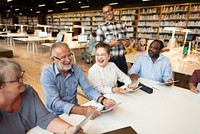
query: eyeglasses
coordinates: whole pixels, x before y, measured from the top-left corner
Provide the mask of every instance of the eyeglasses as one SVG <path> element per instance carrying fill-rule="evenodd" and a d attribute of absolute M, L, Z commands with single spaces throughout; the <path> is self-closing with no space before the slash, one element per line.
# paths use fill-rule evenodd
<path fill-rule="evenodd" d="M 71 52 L 69 55 L 65 55 L 59 58 L 60 57 L 53 56 L 55 59 L 60 60 L 64 60 L 65 58 L 72 59 L 73 54 Z"/>
<path fill-rule="evenodd" d="M 21 80 L 22 80 L 24 76 L 25 71 L 22 71 L 20 77 L 19 77 L 16 79 L 11 81 L 3 82 L 3 83 L 0 87 L 1 88 L 3 88 L 4 87 L 6 83 L 15 83 L 16 82 L 21 83 L 20 79 Z"/>
<path fill-rule="evenodd" d="M 112 12 L 113 10 L 114 9 L 110 9 L 108 10 L 103 12 L 104 15 Z"/>

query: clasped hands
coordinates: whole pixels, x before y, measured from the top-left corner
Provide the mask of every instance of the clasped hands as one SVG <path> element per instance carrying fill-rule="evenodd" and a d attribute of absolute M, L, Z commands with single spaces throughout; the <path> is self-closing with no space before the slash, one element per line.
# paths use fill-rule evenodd
<path fill-rule="evenodd" d="M 114 46 L 118 46 L 122 44 L 125 46 L 129 46 L 130 44 L 130 40 L 128 39 L 120 39 L 122 40 L 117 39 L 113 39 L 109 44 L 111 47 Z"/>

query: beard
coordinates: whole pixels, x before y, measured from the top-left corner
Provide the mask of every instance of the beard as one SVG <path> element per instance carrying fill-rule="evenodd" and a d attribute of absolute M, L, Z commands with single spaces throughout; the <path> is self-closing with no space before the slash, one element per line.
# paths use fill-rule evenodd
<path fill-rule="evenodd" d="M 149 50 L 148 53 L 151 58 L 158 58 L 159 57 L 159 53 L 157 54 L 156 54 Z"/>
<path fill-rule="evenodd" d="M 63 71 L 68 71 L 72 68 L 72 64 L 73 62 L 71 60 L 70 62 L 66 62 L 60 63 L 58 64 L 58 68 Z"/>

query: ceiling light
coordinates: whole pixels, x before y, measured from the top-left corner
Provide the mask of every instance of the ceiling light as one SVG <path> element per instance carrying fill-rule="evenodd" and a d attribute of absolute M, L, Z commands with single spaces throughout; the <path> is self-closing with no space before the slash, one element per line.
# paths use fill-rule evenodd
<path fill-rule="evenodd" d="M 48 10 L 48 12 L 53 12 L 53 10 Z"/>
<path fill-rule="evenodd" d="M 81 6 L 81 8 L 89 8 L 91 6 Z"/>
<path fill-rule="evenodd" d="M 42 4 L 37 6 L 42 7 L 46 5 L 44 4 Z"/>
<path fill-rule="evenodd" d="M 109 5 L 117 5 L 119 3 L 117 2 L 113 3 L 109 3 Z"/>
<path fill-rule="evenodd" d="M 15 11 L 19 11 L 19 9 L 15 9 Z"/>
<path fill-rule="evenodd" d="M 56 4 L 61 4 L 66 2 L 64 1 L 60 1 L 56 2 Z"/>
<path fill-rule="evenodd" d="M 38 13 L 42 13 L 39 11 L 35 12 Z"/>
<path fill-rule="evenodd" d="M 144 1 L 152 1 L 150 0 L 141 0 Z"/>
<path fill-rule="evenodd" d="M 81 2 L 82 1 L 77 2 L 80 4 Z"/>
<path fill-rule="evenodd" d="M 7 12 L 10 12 L 10 10 L 7 10 Z"/>
<path fill-rule="evenodd" d="M 22 15 L 22 13 L 19 13 L 19 15 Z"/>
<path fill-rule="evenodd" d="M 11 2 L 13 0 L 7 0 L 7 2 Z"/>
<path fill-rule="evenodd" d="M 62 8 L 62 10 L 69 10 L 69 8 Z"/>

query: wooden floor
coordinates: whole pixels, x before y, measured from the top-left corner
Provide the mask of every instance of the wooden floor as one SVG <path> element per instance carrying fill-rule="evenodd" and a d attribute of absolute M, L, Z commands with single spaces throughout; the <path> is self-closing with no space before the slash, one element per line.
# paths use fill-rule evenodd
<path fill-rule="evenodd" d="M 31 85 L 38 93 L 43 102 L 44 102 L 44 95 L 41 84 L 40 83 L 40 74 L 42 70 L 51 64 L 50 56 L 49 52 L 49 48 L 41 46 L 38 46 L 38 51 L 39 52 L 35 53 L 29 50 L 27 52 L 26 44 L 21 42 L 16 42 L 14 47 L 13 45 L 12 47 L 8 45 L 3 41 L 0 42 L 0 47 L 8 49 L 13 50 L 14 57 L 12 59 L 20 64 L 25 71 L 26 71 L 25 75 L 26 81 L 26 83 Z M 84 50 L 77 50 L 75 51 L 76 59 L 76 64 L 78 64 L 83 70 L 86 76 L 87 76 L 88 71 L 89 69 L 92 65 L 84 63 L 85 62 L 81 60 L 81 52 Z M 81 89 L 79 87 L 78 90 L 78 96 L 79 104 L 82 104 L 88 101 L 89 101 L 85 96 Z"/>

